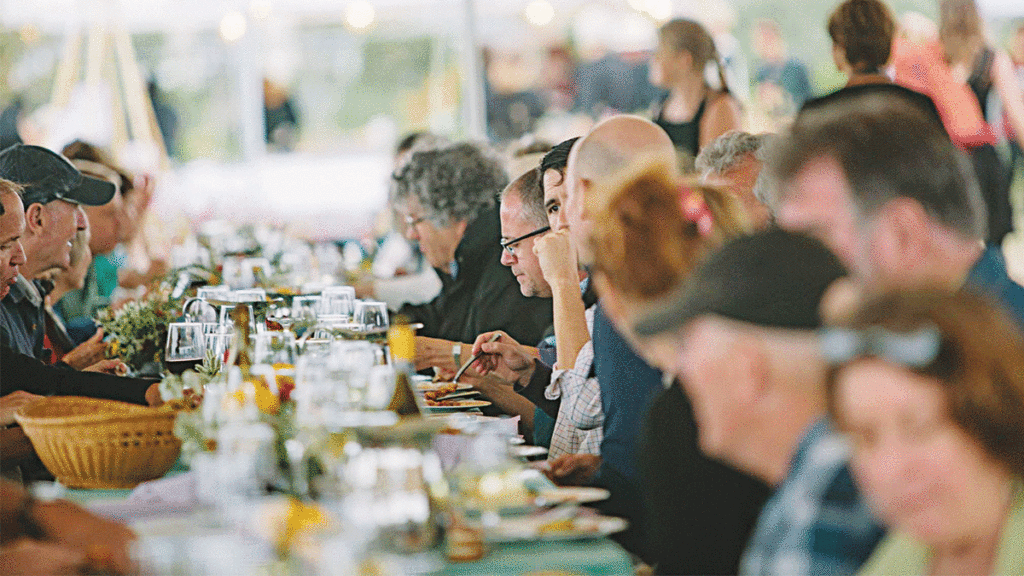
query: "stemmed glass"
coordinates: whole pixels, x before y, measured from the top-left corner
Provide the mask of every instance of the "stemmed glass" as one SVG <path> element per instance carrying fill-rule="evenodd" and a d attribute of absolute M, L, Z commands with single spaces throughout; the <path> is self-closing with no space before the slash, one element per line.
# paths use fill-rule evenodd
<path fill-rule="evenodd" d="M 168 336 L 164 359 L 168 371 L 179 376 L 187 370 L 203 363 L 205 355 L 204 326 L 202 323 L 171 323 L 168 328 Z"/>

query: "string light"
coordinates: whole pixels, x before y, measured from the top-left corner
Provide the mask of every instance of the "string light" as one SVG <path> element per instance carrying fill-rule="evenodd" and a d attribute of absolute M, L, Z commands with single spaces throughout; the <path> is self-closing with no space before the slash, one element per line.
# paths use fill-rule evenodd
<path fill-rule="evenodd" d="M 365 29 L 372 25 L 375 19 L 375 9 L 370 3 L 364 0 L 358 0 L 347 5 L 345 18 L 347 25 L 353 29 L 360 30 Z"/>
<path fill-rule="evenodd" d="M 223 16 L 219 25 L 219 35 L 223 41 L 230 44 L 238 41 L 245 35 L 247 27 L 245 16 L 240 11 L 230 11 Z"/>
<path fill-rule="evenodd" d="M 554 14 L 554 7 L 546 0 L 532 0 L 525 8 L 525 16 L 528 22 L 533 25 L 539 27 L 545 26 L 553 20 Z"/>

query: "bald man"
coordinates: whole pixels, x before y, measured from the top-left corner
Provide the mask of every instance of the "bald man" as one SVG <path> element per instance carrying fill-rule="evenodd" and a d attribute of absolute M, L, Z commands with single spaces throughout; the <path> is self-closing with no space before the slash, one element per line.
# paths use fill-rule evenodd
<path fill-rule="evenodd" d="M 604 422 L 600 456 L 572 455 L 552 461 L 553 474 L 606 488 L 613 494 L 601 507 L 602 512 L 629 518 L 632 527 L 619 540 L 622 545 L 666 574 L 735 574 L 742 549 L 766 492 L 750 498 L 751 479 L 708 458 L 698 448 L 695 423 L 688 400 L 677 385 L 665 391 L 662 374 L 645 363 L 634 351 L 599 305 L 593 323 L 594 367 L 600 389 Z M 604 182 L 645 157 L 675 167 L 675 150 L 665 131 L 645 118 L 624 115 L 606 119 L 575 144 L 568 158 L 565 191 L 554 227 L 571 237 L 583 265 L 593 261 L 589 239 L 595 215 L 607 199 L 597 196 Z M 711 496 L 697 486 L 720 486 Z"/>

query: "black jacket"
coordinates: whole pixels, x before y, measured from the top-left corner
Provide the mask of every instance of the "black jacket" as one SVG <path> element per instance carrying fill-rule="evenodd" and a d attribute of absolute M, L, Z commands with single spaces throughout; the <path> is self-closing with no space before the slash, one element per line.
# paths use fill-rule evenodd
<path fill-rule="evenodd" d="M 523 297 L 519 285 L 509 268 L 501 264 L 500 227 L 497 205 L 484 211 L 468 225 L 455 253 L 458 273 L 454 279 L 447 271 L 436 269 L 443 285 L 440 294 L 429 303 L 418 305 L 405 305 L 398 311 L 416 322 L 422 322 L 424 326 L 419 335 L 468 343 L 472 343 L 480 333 L 501 329 L 519 342 L 530 345 L 539 341 L 554 318 L 551 298 Z"/>
<path fill-rule="evenodd" d="M 690 402 L 677 383 L 658 395 L 651 404 L 641 435 L 640 458 L 643 497 L 646 509 L 647 532 L 650 536 L 648 561 L 657 565 L 656 574 L 736 574 L 741 554 L 769 492 L 764 483 L 706 456 L 699 447 L 697 428 Z"/>
<path fill-rule="evenodd" d="M 40 395 L 81 396 L 106 399 L 146 405 L 145 392 L 155 381 L 115 376 L 107 374 L 77 371 L 67 368 L 48 366 L 29 356 L 17 353 L 6 344 L 0 347 L 0 397 L 18 390 Z"/>

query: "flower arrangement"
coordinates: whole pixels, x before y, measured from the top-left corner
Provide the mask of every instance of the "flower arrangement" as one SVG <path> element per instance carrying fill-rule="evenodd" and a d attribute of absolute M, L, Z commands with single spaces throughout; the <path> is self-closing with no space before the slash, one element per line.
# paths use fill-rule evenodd
<path fill-rule="evenodd" d="M 169 324 L 179 316 L 181 301 L 169 298 L 169 293 L 164 290 L 152 290 L 145 298 L 128 302 L 116 310 L 108 308 L 100 311 L 98 315 L 98 321 L 106 334 L 111 337 L 106 356 L 119 358 L 135 371 L 140 371 L 147 363 L 154 362 L 159 364 L 162 360 Z"/>

